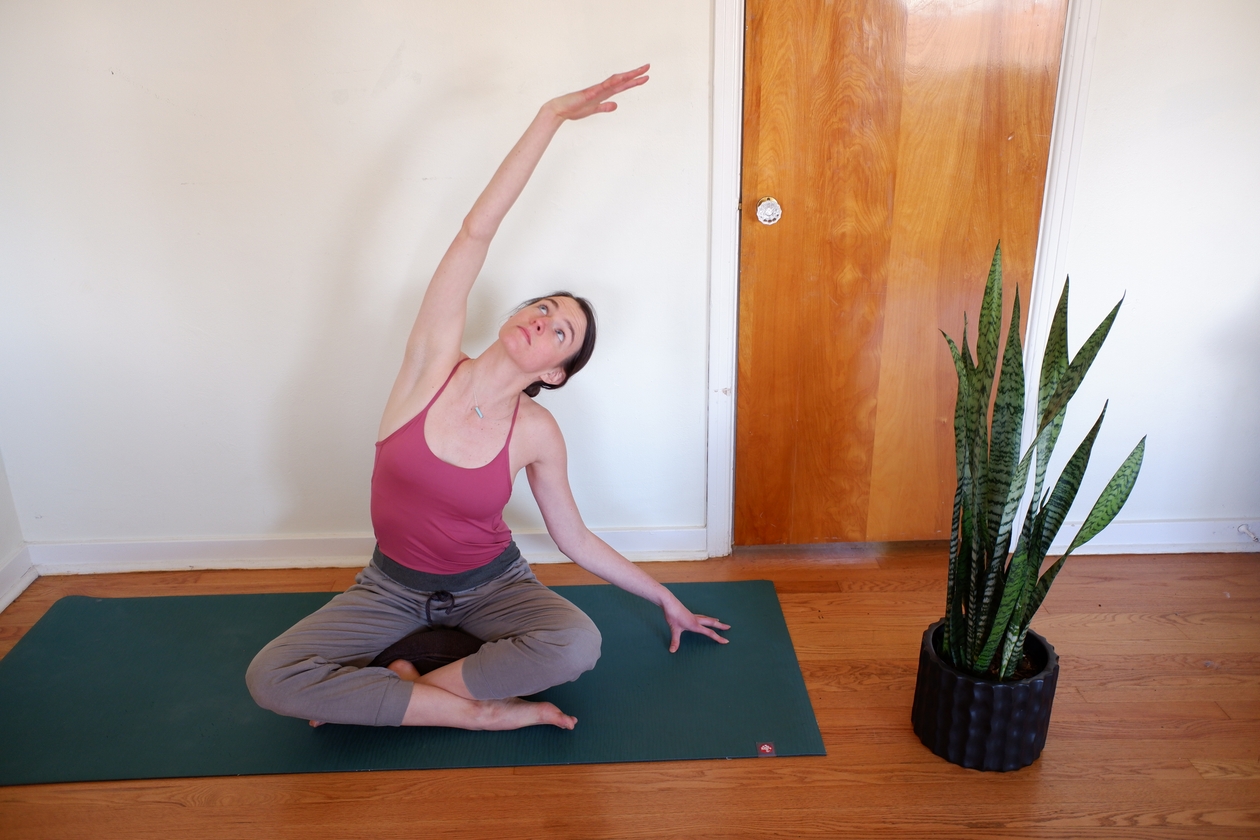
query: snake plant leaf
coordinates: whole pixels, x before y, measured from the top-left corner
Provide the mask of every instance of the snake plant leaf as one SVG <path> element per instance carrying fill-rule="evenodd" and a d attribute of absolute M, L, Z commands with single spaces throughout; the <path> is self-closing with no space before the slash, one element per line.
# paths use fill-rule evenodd
<path fill-rule="evenodd" d="M 961 377 L 962 361 L 957 349 L 951 340 L 946 336 L 960 373 L 955 422 L 957 460 L 959 477 L 952 511 L 944 645 L 952 661 L 956 660 L 955 653 L 960 647 L 963 629 L 962 607 L 966 574 L 966 565 L 960 554 L 963 549 L 962 512 L 968 489 L 966 444 L 964 438 L 965 418 L 960 415 L 965 409 L 965 398 L 966 380 Z"/>
<path fill-rule="evenodd" d="M 961 350 L 948 335 L 942 332 L 949 346 L 954 363 L 959 383 L 955 409 L 955 428 L 956 462 L 960 473 L 971 465 L 970 448 L 974 435 L 971 426 L 973 419 L 971 412 L 973 376 L 969 350 L 967 348 L 967 328 L 965 318 Z"/>
<path fill-rule="evenodd" d="M 1067 552 L 1059 558 L 1043 573 L 1038 581 L 1029 605 L 1029 615 L 1035 613 L 1039 608 L 1055 578 L 1063 566 L 1068 556 Z"/>
<path fill-rule="evenodd" d="M 1059 383 L 1069 366 L 1067 317 L 1071 279 L 1067 277 L 1053 316 L 1050 331 L 1044 351 L 1038 389 L 1038 419 L 1043 416 Z M 1066 411 L 1066 406 L 1055 417 L 1049 427 L 1038 429 L 1030 449 L 1037 452 L 1033 496 L 1034 500 L 1039 497 L 1050 458 L 1056 445 Z"/>
<path fill-rule="evenodd" d="M 1070 278 L 1067 278 L 1054 314 L 1043 357 L 1039 383 L 1037 416 L 1040 418 L 1044 413 L 1062 375 L 1066 372 L 1069 362 L 1067 316 Z"/>
<path fill-rule="evenodd" d="M 1145 435 L 1127 457 L 1110 480 L 1094 505 L 1068 549 L 1068 554 L 1094 537 L 1112 521 L 1126 502 L 1136 482 L 1143 458 L 1146 440 Z"/>
<path fill-rule="evenodd" d="M 959 589 L 956 594 L 963 614 L 973 614 L 978 607 L 976 575 L 984 570 L 980 561 L 985 541 L 983 509 L 987 445 L 985 414 L 987 400 L 978 393 L 977 382 L 978 374 L 967 343 L 968 323 L 965 314 L 961 349 L 947 336 L 959 378 L 959 390 L 955 416 L 956 453 L 960 467 L 960 485 L 965 497 L 962 511 L 962 537 L 958 549 L 958 556 L 966 558 L 966 575 L 958 578 Z M 966 637 L 955 642 L 970 651 L 975 643 L 975 630 L 968 622 Z"/>
<path fill-rule="evenodd" d="M 1032 611 L 1028 611 L 1023 621 L 1017 638 L 1011 649 L 1011 653 L 1008 659 L 1008 667 L 999 675 L 1003 679 L 1011 679 L 1024 655 L 1024 649 L 1027 633 L 1029 629 Z"/>
<path fill-rule="evenodd" d="M 1001 639 L 1001 656 L 997 669 L 1000 678 L 1008 676 L 1021 632 L 1021 627 L 1025 625 L 1031 613 L 1028 607 L 1038 581 L 1037 575 L 1045 555 L 1046 542 L 1044 538 L 1048 509 L 1044 503 L 1038 506 L 1035 516 L 1030 509 L 1031 526 L 1026 525 L 1025 532 L 1021 537 L 1021 547 L 1026 551 L 1027 561 L 1025 572 L 1021 577 L 1020 586 L 1013 599 L 1014 606 Z"/>
<path fill-rule="evenodd" d="M 997 360 L 1001 329 L 1002 287 L 1001 245 L 999 240 L 993 256 L 981 305 L 980 317 L 977 323 L 976 351 L 978 376 L 976 384 L 987 412 Z"/>
<path fill-rule="evenodd" d="M 987 436 L 987 418 L 988 396 L 987 392 L 982 393 L 978 369 L 971 358 L 967 342 L 967 322 L 964 316 L 963 344 L 961 349 L 963 365 L 968 379 L 967 398 L 965 405 L 965 421 L 968 461 L 971 473 L 974 512 L 982 511 L 984 499 L 979 494 L 985 482 L 988 447 Z M 976 541 L 983 537 L 983 520 L 978 518 L 974 532 Z"/>
<path fill-rule="evenodd" d="M 972 667 L 973 673 L 982 674 L 989 669 L 1004 637 L 1020 596 L 1024 588 L 1025 578 L 1029 564 L 1027 554 L 1018 551 L 1011 559 L 1011 564 L 999 605 L 984 640 L 984 644 L 974 657 Z"/>
<path fill-rule="evenodd" d="M 1050 587 L 1068 556 L 1103 530 L 1116 516 L 1134 487 L 1143 458 L 1146 439 L 1145 435 L 1134 448 L 1109 481 L 1065 553 L 1041 576 L 1030 605 L 1030 613 L 1037 610 L 1046 596 Z"/>
<path fill-rule="evenodd" d="M 1022 348 L 1019 336 L 1020 308 L 1018 288 L 1015 297 L 993 412 L 991 441 L 989 453 L 986 508 L 988 512 L 988 534 L 1000 534 L 1011 484 L 1017 468 L 1024 411 L 1025 386 L 1023 374 Z M 1005 562 L 1005 551 L 995 552 L 995 558 Z"/>
<path fill-rule="evenodd" d="M 1066 404 L 1051 423 L 1040 431 L 1036 439 L 1037 460 L 1033 486 L 1034 486 L 1033 497 L 1039 499 L 1044 485 L 1046 472 L 1063 426 L 1066 414 Z"/>
<path fill-rule="evenodd" d="M 1021 460 L 1016 469 L 1014 477 L 1010 484 L 996 543 L 995 555 L 1005 560 L 1009 550 L 1012 530 L 1014 519 L 1027 486 L 1027 478 L 1034 448 L 1030 448 Z"/>
<path fill-rule="evenodd" d="M 968 609 L 977 610 L 982 578 L 986 569 L 985 559 L 989 542 L 986 509 L 986 489 L 988 485 L 987 398 L 979 394 L 973 378 L 972 402 L 968 409 L 972 414 L 969 424 L 974 433 L 968 448 L 970 459 L 969 507 L 974 516 L 970 546 L 972 561 L 971 596 Z"/>
<path fill-rule="evenodd" d="M 983 646 L 975 654 L 973 664 L 974 673 L 983 673 L 988 670 L 1006 635 L 1007 629 L 1020 604 L 1020 600 L 1027 586 L 1027 576 L 1036 573 L 1035 565 L 1030 561 L 1029 552 L 1035 517 L 1028 515 L 1015 553 L 1011 559 L 997 610 L 993 615 L 986 630 Z"/>
<path fill-rule="evenodd" d="M 942 331 L 943 335 L 949 346 L 958 378 L 958 390 L 955 409 L 955 429 L 956 463 L 960 472 L 969 462 L 967 447 L 969 440 L 967 432 L 967 410 L 970 400 L 971 379 L 961 351 L 950 337 Z M 964 347 L 966 340 L 966 329 L 964 325 Z"/>
<path fill-rule="evenodd" d="M 984 493 L 983 484 L 975 484 L 976 493 L 970 508 L 973 513 L 972 530 L 972 548 L 970 554 L 970 565 L 971 577 L 968 584 L 968 594 L 967 605 L 968 615 L 979 616 L 985 586 L 984 579 L 988 571 L 989 559 L 987 548 L 986 519 L 982 503 Z M 980 622 L 968 621 L 967 644 L 968 655 L 972 657 L 983 640 Z"/>
<path fill-rule="evenodd" d="M 1011 487 L 1018 471 L 1019 450 L 1023 419 L 1024 385 L 1021 343 L 1019 337 L 1020 305 L 1017 288 L 997 389 L 992 422 L 993 433 L 988 462 L 985 505 L 988 518 L 984 543 L 988 555 L 983 574 L 978 581 L 980 617 L 992 616 L 995 599 L 1000 599 L 1005 592 L 1004 569 L 1006 565 L 1010 526 L 1006 519 Z M 990 621 L 980 620 L 976 638 L 981 641 L 989 631 Z M 1025 463 L 1019 494 L 1014 501 L 1016 506 L 1022 496 L 1027 467 Z M 996 542 L 990 541 L 993 534 L 999 535 Z"/>
<path fill-rule="evenodd" d="M 1011 621 L 1007 625 L 1003 639 L 1001 659 L 998 668 L 999 679 L 1008 679 L 1018 664 L 1023 651 L 1020 642 L 1026 632 L 1028 618 L 1031 614 L 1028 608 L 1030 599 L 1037 580 L 1037 570 L 1031 557 L 1027 565 L 1030 571 L 1023 580 L 1023 585 L 1017 598 Z"/>
<path fill-rule="evenodd" d="M 1053 541 L 1061 525 L 1077 494 L 1085 473 L 1093 446 L 1105 417 L 1107 408 L 1105 404 L 1096 422 L 1066 464 L 1045 506 L 1046 516 L 1044 529 L 1041 535 L 1043 545 L 1048 548 Z"/>
<path fill-rule="evenodd" d="M 947 597 L 944 633 L 944 648 L 949 654 L 951 660 L 955 660 L 954 653 L 957 639 L 961 639 L 963 631 L 962 617 L 962 596 L 959 588 L 962 583 L 959 579 L 963 564 L 959 556 L 961 516 L 964 496 L 964 489 L 960 481 L 955 495 L 951 525 L 950 553 L 947 583 Z"/>
<path fill-rule="evenodd" d="M 967 634 L 971 623 L 964 612 L 963 606 L 967 597 L 967 588 L 971 573 L 971 555 L 964 547 L 958 558 L 954 599 L 950 606 L 957 623 L 951 634 L 951 646 L 947 649 L 953 662 L 960 667 L 965 667 L 967 643 Z M 960 517 L 960 527 L 962 543 L 965 547 L 969 543 L 972 518 L 964 497 Z"/>
<path fill-rule="evenodd" d="M 1057 383 L 1054 391 L 1041 415 L 1038 432 L 1047 426 L 1059 412 L 1063 410 L 1078 388 L 1101 347 L 1116 317 L 1123 302 L 1123 297 L 1098 326 L 1068 365 L 1067 369 Z"/>
<path fill-rule="evenodd" d="M 974 505 L 969 502 L 964 505 L 964 515 L 966 519 L 966 530 L 970 535 L 970 547 L 963 550 L 967 560 L 968 575 L 966 579 L 965 604 L 966 616 L 977 616 L 979 596 L 976 577 L 982 572 L 983 558 L 977 545 L 980 539 L 975 535 L 983 515 L 978 515 Z M 968 620 L 966 625 L 965 648 L 967 658 L 971 656 L 977 644 L 976 636 L 978 629 L 974 621 Z"/>
<path fill-rule="evenodd" d="M 1029 548 L 1032 540 L 1036 517 L 1030 512 L 1025 518 L 1020 537 L 1004 577 L 1003 590 L 998 597 L 998 609 L 987 616 L 974 616 L 971 621 L 984 624 L 983 645 L 973 656 L 973 669 L 975 673 L 982 673 L 988 669 L 1005 634 L 1006 627 L 1015 613 L 1016 603 L 1022 590 L 1027 585 L 1023 575 L 1028 571 Z"/>

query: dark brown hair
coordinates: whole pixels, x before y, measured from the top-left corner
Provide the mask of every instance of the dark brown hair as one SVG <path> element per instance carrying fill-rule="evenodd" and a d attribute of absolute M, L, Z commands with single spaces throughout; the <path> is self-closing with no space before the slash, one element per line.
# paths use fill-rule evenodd
<path fill-rule="evenodd" d="M 537 380 L 524 389 L 524 393 L 532 398 L 538 395 L 541 389 L 553 390 L 562 387 L 570 378 L 584 367 L 592 356 L 596 340 L 596 315 L 592 304 L 587 299 L 562 290 L 523 302 L 515 311 L 519 311 L 550 298 L 565 297 L 574 301 L 583 312 L 586 322 L 586 327 L 580 346 L 563 364 L 564 379 L 557 384 L 551 384 L 541 380 Z"/>

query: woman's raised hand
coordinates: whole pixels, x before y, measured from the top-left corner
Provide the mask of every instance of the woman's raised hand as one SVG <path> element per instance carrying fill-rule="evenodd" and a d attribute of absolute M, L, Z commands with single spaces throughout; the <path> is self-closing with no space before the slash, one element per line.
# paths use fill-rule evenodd
<path fill-rule="evenodd" d="M 650 66 L 646 64 L 631 71 L 615 74 L 604 81 L 591 87 L 555 98 L 548 103 L 558 116 L 567 120 L 578 120 L 596 113 L 606 113 L 617 109 L 617 102 L 609 101 L 611 97 L 647 82 L 649 78 L 646 74 Z"/>

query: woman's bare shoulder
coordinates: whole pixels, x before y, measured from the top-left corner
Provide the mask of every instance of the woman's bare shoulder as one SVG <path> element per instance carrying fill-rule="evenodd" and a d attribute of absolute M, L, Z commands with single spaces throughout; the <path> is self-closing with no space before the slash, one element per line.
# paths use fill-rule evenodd
<path fill-rule="evenodd" d="M 515 427 L 511 442 L 511 454 L 514 470 L 540 462 L 562 460 L 566 454 L 563 436 L 558 424 L 551 412 L 528 396 L 522 394 Z"/>
<path fill-rule="evenodd" d="M 533 436 L 540 435 L 546 437 L 554 436 L 562 439 L 559 425 L 549 410 L 527 395 L 521 394 L 517 420 L 517 433 Z"/>

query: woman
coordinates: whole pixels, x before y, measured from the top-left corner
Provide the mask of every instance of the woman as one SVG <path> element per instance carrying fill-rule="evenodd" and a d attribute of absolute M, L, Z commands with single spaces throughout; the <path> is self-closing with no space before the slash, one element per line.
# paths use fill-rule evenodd
<path fill-rule="evenodd" d="M 582 611 L 538 583 L 514 544 L 501 516 L 515 476 L 524 468 L 550 535 L 565 555 L 602 578 L 661 607 L 671 633 L 670 652 L 676 651 L 684 630 L 726 643 L 713 629 L 730 629 L 716 618 L 692 614 L 674 595 L 591 533 L 581 519 L 568 484 L 565 444 L 552 414 L 531 399 L 540 389 L 561 387 L 588 359 L 596 337 L 593 312 L 585 301 L 563 292 L 531 301 L 508 318 L 494 343 L 475 360 L 460 352 L 468 297 L 499 224 L 520 194 L 554 134 L 564 122 L 616 110 L 610 97 L 647 82 L 647 65 L 546 103 L 478 198 L 429 283 L 381 422 L 372 482 L 372 516 L 379 547 L 353 586 L 264 648 L 250 665 L 246 680 L 257 703 L 280 713 L 323 722 L 509 729 L 545 723 L 572 730 L 577 721 L 552 704 L 518 699 L 577 677 L 594 666 L 599 655 L 600 633 Z M 485 643 L 475 653 L 422 675 L 405 659 L 374 668 L 369 664 L 394 641 L 428 627 L 458 627 Z"/>

